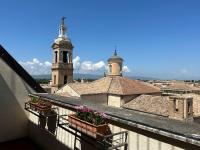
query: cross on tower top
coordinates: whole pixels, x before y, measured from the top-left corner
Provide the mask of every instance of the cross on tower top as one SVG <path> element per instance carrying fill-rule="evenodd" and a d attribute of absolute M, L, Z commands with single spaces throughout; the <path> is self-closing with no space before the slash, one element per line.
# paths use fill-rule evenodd
<path fill-rule="evenodd" d="M 62 17 L 61 20 L 61 24 L 59 30 L 59 37 L 64 38 L 68 37 L 66 35 L 66 28 L 64 24 L 64 21 L 66 17 Z"/>
<path fill-rule="evenodd" d="M 67 18 L 63 16 L 61 19 L 61 25 L 64 25 L 64 20 Z"/>

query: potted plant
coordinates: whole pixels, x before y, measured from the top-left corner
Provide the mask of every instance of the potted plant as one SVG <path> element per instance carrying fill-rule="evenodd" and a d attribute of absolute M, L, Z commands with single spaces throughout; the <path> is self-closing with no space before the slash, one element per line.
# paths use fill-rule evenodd
<path fill-rule="evenodd" d="M 30 106 L 30 110 L 31 109 L 35 111 L 38 111 L 39 113 L 44 115 L 51 110 L 52 104 L 49 102 L 41 100 L 37 97 L 32 97 L 30 101 L 28 102 Z"/>
<path fill-rule="evenodd" d="M 30 109 L 34 110 L 32 111 L 37 111 L 37 107 L 39 100 L 39 98 L 35 97 L 31 97 L 31 99 L 28 103 L 30 104 Z"/>
<path fill-rule="evenodd" d="M 79 106 L 74 108 L 77 110 L 75 114 L 72 114 L 68 115 L 68 118 L 69 126 L 76 129 L 81 132 L 90 136 L 94 138 L 98 138 L 102 136 L 103 135 L 107 134 L 109 127 L 108 129 L 108 125 L 106 122 L 106 115 L 103 113 L 99 113 L 101 112 L 94 111 L 90 109 L 85 106 Z"/>
<path fill-rule="evenodd" d="M 48 113 L 51 109 L 52 105 L 50 102 L 48 102 L 40 100 L 37 104 L 37 109 L 39 113 L 44 115 Z"/>

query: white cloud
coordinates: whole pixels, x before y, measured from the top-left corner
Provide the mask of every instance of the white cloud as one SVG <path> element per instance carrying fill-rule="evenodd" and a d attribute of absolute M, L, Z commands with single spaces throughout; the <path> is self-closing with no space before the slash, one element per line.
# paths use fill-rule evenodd
<path fill-rule="evenodd" d="M 50 62 L 46 61 L 43 63 L 47 66 L 51 67 L 52 64 Z M 42 63 L 41 64 L 42 66 Z"/>
<path fill-rule="evenodd" d="M 47 61 L 43 62 L 40 62 L 37 58 L 33 58 L 33 60 L 32 61 L 28 61 L 24 62 L 22 61 L 19 62 L 25 69 L 26 70 L 32 75 L 48 74 L 52 73 L 51 72 L 51 63 Z"/>
<path fill-rule="evenodd" d="M 85 61 L 81 62 L 81 60 L 79 56 L 76 56 L 73 60 L 73 65 L 74 69 L 80 73 L 92 73 L 103 72 L 107 72 L 108 70 L 108 64 L 103 61 L 102 60 L 97 62 L 87 61 Z M 25 61 L 27 62 L 20 61 L 19 63 L 32 75 L 50 74 L 51 72 L 51 66 L 52 64 L 48 61 L 40 62 L 40 60 L 34 57 L 32 61 Z M 123 66 L 123 72 L 127 73 L 131 71 L 130 70 L 127 66 Z"/>
<path fill-rule="evenodd" d="M 130 71 L 131 70 L 127 67 L 129 66 L 123 66 L 122 71 L 126 73 L 129 73 Z"/>
<path fill-rule="evenodd" d="M 74 69 L 79 69 L 80 65 L 80 58 L 81 57 L 77 56 L 73 59 L 73 65 Z"/>
<path fill-rule="evenodd" d="M 81 64 L 81 68 L 80 69 L 84 71 L 94 71 L 105 70 L 106 68 L 105 67 L 105 63 L 102 61 L 96 62 L 98 63 L 94 63 L 91 61 L 83 61 Z"/>
<path fill-rule="evenodd" d="M 101 69 L 105 70 L 105 63 L 102 61 L 100 61 L 94 64 L 93 65 L 93 69 L 96 70 L 103 70 Z"/>
<path fill-rule="evenodd" d="M 35 64 L 39 64 L 40 63 L 38 59 L 37 58 L 33 58 L 33 63 Z"/>

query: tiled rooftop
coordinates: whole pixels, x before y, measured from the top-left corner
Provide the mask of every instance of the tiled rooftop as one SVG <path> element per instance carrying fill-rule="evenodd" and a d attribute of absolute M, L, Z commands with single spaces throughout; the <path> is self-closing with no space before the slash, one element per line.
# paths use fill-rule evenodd
<path fill-rule="evenodd" d="M 158 96 L 146 95 L 142 95 L 138 97 L 125 104 L 123 107 L 126 108 L 150 113 L 164 116 L 168 116 L 168 97 L 166 96 Z"/>
<path fill-rule="evenodd" d="M 141 81 L 136 80 L 132 80 L 124 77 L 118 76 L 108 76 L 89 83 L 69 83 L 68 86 L 69 86 L 80 95 L 89 94 L 107 93 L 119 95 L 129 95 L 136 94 L 151 93 L 155 93 L 160 92 L 160 89 L 149 84 Z"/>
<path fill-rule="evenodd" d="M 173 82 L 169 85 L 162 89 L 167 90 L 176 90 L 189 91 L 196 90 L 200 90 L 200 88 L 196 87 L 195 87 L 184 82 L 178 81 L 174 82 Z"/>

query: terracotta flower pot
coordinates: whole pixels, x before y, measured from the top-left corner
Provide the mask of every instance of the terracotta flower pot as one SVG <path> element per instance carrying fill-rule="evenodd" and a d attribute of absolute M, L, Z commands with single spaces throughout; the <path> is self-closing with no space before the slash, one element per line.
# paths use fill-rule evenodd
<path fill-rule="evenodd" d="M 94 138 L 99 138 L 101 134 L 102 135 L 105 135 L 107 133 L 108 129 L 108 124 L 96 125 L 89 123 L 78 118 L 73 114 L 69 115 L 68 114 L 68 118 L 69 126 L 71 126 L 73 128 L 74 128 L 83 133 Z"/>
<path fill-rule="evenodd" d="M 30 108 L 31 110 L 36 111 L 37 111 L 37 107 L 38 103 L 30 102 L 29 101 Z"/>

